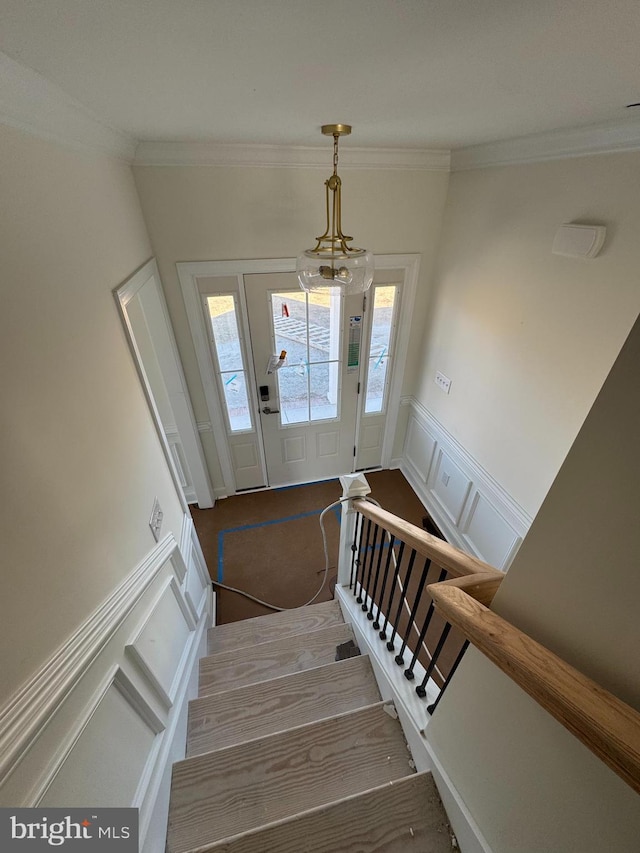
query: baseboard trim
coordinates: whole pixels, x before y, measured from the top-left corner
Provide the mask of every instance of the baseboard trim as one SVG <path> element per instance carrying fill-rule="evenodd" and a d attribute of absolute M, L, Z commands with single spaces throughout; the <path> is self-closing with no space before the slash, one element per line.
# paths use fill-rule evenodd
<path fill-rule="evenodd" d="M 164 850 L 168 817 L 172 764 L 176 761 L 183 759 L 186 753 L 186 738 L 188 703 L 197 695 L 198 664 L 200 657 L 206 653 L 206 642 L 207 630 L 211 620 L 206 618 L 201 618 L 193 637 L 182 673 L 180 684 L 175 697 L 171 722 L 164 734 L 161 747 L 153 768 L 149 781 L 135 806 L 141 807 L 140 816 L 139 841 L 141 853 L 157 853 Z"/>
<path fill-rule="evenodd" d="M 434 700 L 438 693 L 438 688 L 430 681 L 428 685 L 428 700 L 419 699 L 410 683 L 404 678 L 402 669 L 398 667 L 382 643 L 373 643 L 371 624 L 347 587 L 336 586 L 335 596 L 341 607 L 345 621 L 351 624 L 356 641 L 362 653 L 369 656 L 382 698 L 393 701 L 417 770 L 432 773 L 460 849 L 463 853 L 492 853 L 491 849 L 457 789 L 456 789 L 425 736 L 430 718 L 426 709 L 428 702 Z M 423 677 L 424 672 L 416 663 L 416 679 Z"/>

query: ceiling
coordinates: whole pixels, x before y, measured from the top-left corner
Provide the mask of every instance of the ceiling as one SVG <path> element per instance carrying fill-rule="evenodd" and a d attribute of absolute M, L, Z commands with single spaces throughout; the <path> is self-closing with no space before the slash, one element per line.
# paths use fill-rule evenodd
<path fill-rule="evenodd" d="M 137 140 L 312 145 L 324 144 L 318 130 L 322 123 L 347 122 L 354 126 L 351 144 L 359 146 L 454 149 L 519 136 L 590 124 L 638 122 L 640 114 L 624 106 L 640 99 L 640 2 L 633 0 L 272 0 L 0 0 L 0 51 L 49 80 L 105 122 Z"/>

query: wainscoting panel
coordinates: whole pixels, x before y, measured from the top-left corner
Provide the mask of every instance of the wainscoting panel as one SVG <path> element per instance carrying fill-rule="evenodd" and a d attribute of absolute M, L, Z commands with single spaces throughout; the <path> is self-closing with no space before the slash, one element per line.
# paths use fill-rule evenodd
<path fill-rule="evenodd" d="M 188 564 L 184 586 L 185 597 L 198 621 L 207 607 L 212 594 L 211 579 L 192 520 L 189 516 L 185 516 L 186 523 L 181 539 L 181 553 L 185 554 Z"/>
<path fill-rule="evenodd" d="M 145 676 L 154 687 L 166 708 L 170 708 L 174 701 L 181 671 L 183 659 L 189 648 L 189 635 L 196 627 L 193 611 L 185 600 L 176 579 L 171 576 L 166 583 L 160 595 L 152 607 L 142 626 L 137 632 L 131 643 L 124 648 L 126 652 L 142 671 Z"/>
<path fill-rule="evenodd" d="M 468 498 L 472 483 L 462 470 L 441 447 L 437 451 L 435 464 L 432 465 L 431 473 L 428 483 L 428 489 L 433 499 L 438 503 L 453 525 L 458 526 Z"/>
<path fill-rule="evenodd" d="M 492 504 L 480 491 L 476 490 L 469 502 L 469 510 L 460 526 L 460 531 L 470 553 L 483 554 L 483 559 L 493 565 L 501 566 L 510 564 L 522 540 L 522 536 L 518 532 L 497 507 Z"/>
<path fill-rule="evenodd" d="M 140 781 L 149 760 L 157 750 L 152 749 L 158 735 L 165 727 L 119 668 L 97 698 L 96 702 L 71 738 L 71 742 L 60 761 L 37 804 L 44 806 L 91 806 L 97 804 L 116 807 L 124 802 L 133 802 Z M 121 785 L 117 788 L 113 787 L 112 779 L 121 776 Z M 122 767 L 127 767 L 128 773 L 122 774 Z M 87 772 L 87 768 L 94 768 L 96 772 Z"/>
<path fill-rule="evenodd" d="M 0 806 L 132 806 L 140 809 L 140 850 L 144 853 L 163 852 L 172 762 L 184 756 L 187 702 L 197 691 L 197 661 L 205 653 L 206 629 L 212 624 L 213 598 L 208 574 L 190 515 L 184 517 L 179 544 L 171 533 L 159 541 L 91 616 L 0 709 Z"/>
<path fill-rule="evenodd" d="M 404 460 L 410 465 L 415 476 L 423 483 L 427 482 L 436 446 L 436 440 L 431 436 L 422 422 L 412 411 L 408 419 L 406 439 L 404 449 Z"/>
<path fill-rule="evenodd" d="M 465 551 L 503 570 L 508 568 L 533 520 L 492 477 L 418 401 L 408 396 L 401 401 L 402 406 L 408 408 L 407 427 L 402 457 L 399 463 L 400 468 L 427 510 L 442 531 L 448 541 Z"/>

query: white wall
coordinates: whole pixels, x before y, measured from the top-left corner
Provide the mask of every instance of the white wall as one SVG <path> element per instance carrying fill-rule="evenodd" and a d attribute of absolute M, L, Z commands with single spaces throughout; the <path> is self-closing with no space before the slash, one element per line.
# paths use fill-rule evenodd
<path fill-rule="evenodd" d="M 104 599 L 154 543 L 147 523 L 155 494 L 165 509 L 165 529 L 180 532 L 182 512 L 158 442 L 111 292 L 150 256 L 150 246 L 128 166 L 111 159 L 73 152 L 1 126 L 2 179 L 0 232 L 3 240 L 2 277 L 3 300 L 0 368 L 5 432 L 1 445 L 5 510 L 2 514 L 3 570 L 11 592 L 1 597 L 0 642 L 3 699 Z M 16 653 L 15 638 L 24 632 L 31 637 Z"/>
<path fill-rule="evenodd" d="M 640 153 L 623 153 L 459 172 L 451 175 L 441 242 L 433 284 L 434 293 L 422 353 L 423 370 L 417 381 L 415 395 L 419 402 L 531 517 L 535 514 L 640 309 L 638 234 L 640 230 Z M 551 255 L 551 246 L 558 225 L 572 221 L 603 223 L 609 228 L 603 254 L 593 261 L 582 261 Z M 450 395 L 444 395 L 432 381 L 438 369 L 452 380 Z"/>
<path fill-rule="evenodd" d="M 640 622 L 636 611 L 640 595 L 638 519 L 640 515 L 640 494 L 637 483 L 638 437 L 640 433 L 640 323 L 639 319 L 584 423 L 493 603 L 496 611 L 640 712 Z M 472 648 L 466 656 L 428 727 L 428 740 L 495 853 L 566 853 L 637 852 L 640 835 L 639 796 L 492 664 Z"/>
<path fill-rule="evenodd" d="M 324 181 L 330 172 L 328 159 L 328 169 L 194 166 L 135 166 L 134 173 L 154 251 L 157 258 L 197 420 L 209 420 L 174 263 L 184 261 L 294 257 L 324 228 Z M 429 292 L 429 274 L 439 234 L 449 175 L 446 171 L 358 170 L 341 169 L 343 184 L 343 226 L 356 237 L 356 245 L 364 245 L 376 253 L 422 253 L 422 264 L 412 331 L 409 363 L 404 379 L 404 393 L 411 393 L 419 367 L 418 351 Z M 202 439 L 215 487 L 222 483 L 211 432 L 203 432 Z"/>
<path fill-rule="evenodd" d="M 96 804 L 142 805 L 144 821 L 162 826 L 162 791 L 166 791 L 168 762 L 182 718 L 192 663 L 210 615 L 211 593 L 206 572 L 167 466 L 134 365 L 112 292 L 152 254 L 130 167 L 112 158 L 68 149 L 0 125 L 0 233 L 2 237 L 0 386 L 2 390 L 2 470 L 0 641 L 0 801 L 4 805 L 77 805 L 86 797 Z M 147 523 L 156 495 L 165 513 L 160 542 L 157 546 Z M 131 745 L 127 760 L 115 760 L 118 744 Z M 159 661 L 152 656 L 153 642 L 161 642 L 166 655 Z M 146 663 L 124 648 L 137 645 Z M 162 838 L 154 839 L 155 849 L 163 849 Z"/>

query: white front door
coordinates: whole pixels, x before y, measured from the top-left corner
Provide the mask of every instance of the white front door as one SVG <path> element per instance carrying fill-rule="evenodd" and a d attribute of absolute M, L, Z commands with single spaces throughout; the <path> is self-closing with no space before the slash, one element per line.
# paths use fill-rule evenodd
<path fill-rule="evenodd" d="M 368 294 L 365 314 L 362 295 L 345 298 L 329 287 L 326 292 L 307 295 L 298 287 L 294 259 L 178 263 L 177 267 L 208 408 L 223 484 L 217 491 L 221 496 L 248 489 L 293 484 L 338 476 L 355 470 L 390 465 L 401 402 L 402 386 L 419 264 L 419 256 L 376 256 L 375 282 Z M 286 351 L 282 366 L 269 374 L 268 361 Z"/>
<path fill-rule="evenodd" d="M 300 289 L 295 273 L 245 274 L 244 280 L 253 357 L 268 483 L 272 486 L 304 482 L 337 476 L 353 470 L 354 462 L 360 356 L 355 340 L 362 327 L 362 296 L 344 298 L 336 287 L 309 294 Z"/>

